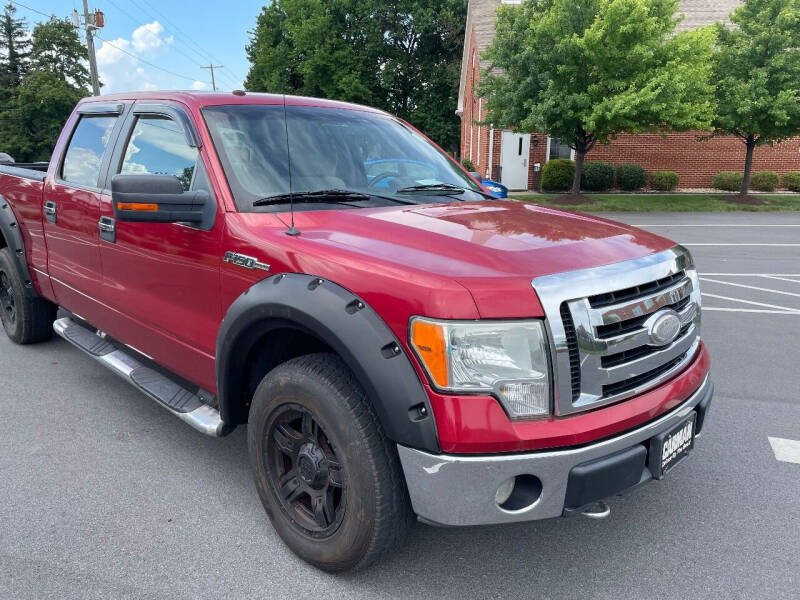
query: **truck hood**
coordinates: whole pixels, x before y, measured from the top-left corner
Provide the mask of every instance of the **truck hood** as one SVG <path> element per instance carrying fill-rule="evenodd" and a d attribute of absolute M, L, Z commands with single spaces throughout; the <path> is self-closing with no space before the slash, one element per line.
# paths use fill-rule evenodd
<path fill-rule="evenodd" d="M 630 226 L 587 215 L 573 214 L 516 201 L 491 201 L 485 202 L 337 211 L 334 219 L 329 211 L 296 213 L 296 223 L 306 240 L 366 254 L 371 257 L 461 280 L 474 278 L 533 277 L 606 264 L 644 256 L 674 246 L 670 241 Z"/>
<path fill-rule="evenodd" d="M 525 297 L 534 298 L 530 280 L 539 276 L 598 266 L 640 257 L 672 247 L 673 242 L 630 226 L 587 215 L 573 214 L 516 201 L 480 202 L 335 211 L 315 211 L 296 213 L 295 220 L 305 244 L 324 246 L 323 255 L 333 257 L 341 252 L 359 254 L 376 269 L 387 268 L 409 277 L 433 275 L 456 281 L 470 291 L 483 318 L 530 316 L 531 304 L 519 300 Z"/>

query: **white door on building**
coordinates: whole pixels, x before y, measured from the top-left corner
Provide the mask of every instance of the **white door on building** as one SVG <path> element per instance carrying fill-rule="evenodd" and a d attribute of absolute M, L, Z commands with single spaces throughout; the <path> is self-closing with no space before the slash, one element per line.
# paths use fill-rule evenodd
<path fill-rule="evenodd" d="M 501 152 L 500 156 L 501 172 L 501 183 L 513 190 L 526 190 L 528 186 L 529 163 L 530 153 L 530 134 L 522 134 L 503 130 L 501 140 Z"/>

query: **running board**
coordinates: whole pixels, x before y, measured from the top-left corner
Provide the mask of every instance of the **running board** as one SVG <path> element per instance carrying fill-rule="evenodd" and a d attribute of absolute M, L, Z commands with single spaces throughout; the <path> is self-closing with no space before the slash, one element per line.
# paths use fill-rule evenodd
<path fill-rule="evenodd" d="M 221 437 L 231 432 L 234 428 L 223 423 L 218 411 L 204 402 L 198 395 L 186 389 L 155 370 L 143 364 L 138 360 L 91 330 L 66 317 L 55 321 L 54 326 L 55 333 L 90 356 L 115 373 L 177 417 L 204 434 L 215 437 Z"/>

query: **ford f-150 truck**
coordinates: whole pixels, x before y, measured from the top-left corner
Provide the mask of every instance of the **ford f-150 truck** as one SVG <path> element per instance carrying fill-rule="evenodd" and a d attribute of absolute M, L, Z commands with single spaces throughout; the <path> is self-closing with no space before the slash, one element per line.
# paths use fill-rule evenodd
<path fill-rule="evenodd" d="M 602 500 L 663 476 L 690 451 L 702 430 L 712 396 L 708 353 L 700 338 L 700 289 L 690 252 L 668 240 L 623 224 L 508 200 L 493 200 L 465 170 L 408 123 L 375 109 L 323 100 L 247 93 L 149 92 L 90 98 L 79 103 L 60 136 L 49 164 L 0 165 L 0 305 L 5 333 L 19 345 L 47 340 L 53 331 L 200 432 L 219 437 L 244 424 L 257 491 L 278 534 L 296 554 L 330 572 L 362 568 L 399 543 L 413 518 L 435 525 L 501 524 L 579 514 L 602 516 L 609 510 Z"/>

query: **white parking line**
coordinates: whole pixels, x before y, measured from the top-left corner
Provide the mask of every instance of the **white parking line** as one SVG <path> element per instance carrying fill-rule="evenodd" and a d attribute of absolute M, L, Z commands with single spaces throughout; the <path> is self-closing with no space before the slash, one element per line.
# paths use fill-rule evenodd
<path fill-rule="evenodd" d="M 797 441 L 788 439 L 771 437 L 767 436 L 775 456 L 778 461 L 797 464 L 800 464 L 800 441 Z"/>
<path fill-rule="evenodd" d="M 781 295 L 786 295 L 796 297 L 800 297 L 800 293 L 788 292 L 780 290 L 776 290 L 771 288 L 765 288 L 737 283 L 718 280 L 705 277 L 700 277 L 700 280 L 713 283 L 721 284 L 753 290 L 773 293 Z"/>
<path fill-rule="evenodd" d="M 800 277 L 800 273 L 768 273 L 770 274 L 762 273 L 701 273 L 700 276 L 715 276 L 738 277 L 768 277 L 772 278 L 795 277 Z"/>
<path fill-rule="evenodd" d="M 706 297 L 719 299 L 767 308 L 779 310 L 791 314 L 800 314 L 800 309 L 798 309 L 782 306 L 746 300 L 702 292 L 702 296 Z M 706 310 L 705 306 L 702 310 Z"/>
<path fill-rule="evenodd" d="M 785 315 L 800 316 L 800 311 L 773 310 L 761 309 L 724 308 L 720 307 L 703 307 L 702 312 L 724 312 L 747 313 L 770 314 L 778 314 Z"/>
<path fill-rule="evenodd" d="M 629 223 L 629 225 L 640 227 L 757 227 L 800 227 L 800 224 L 641 224 Z"/>
<path fill-rule="evenodd" d="M 681 242 L 681 245 L 686 246 L 703 246 L 726 247 L 800 247 L 800 243 L 691 243 Z"/>
<path fill-rule="evenodd" d="M 761 277 L 767 278 L 769 279 L 778 280 L 800 284 L 800 280 L 786 278 L 786 277 L 777 276 L 769 275 L 762 275 Z M 800 278 L 800 275 L 796 276 Z"/>

